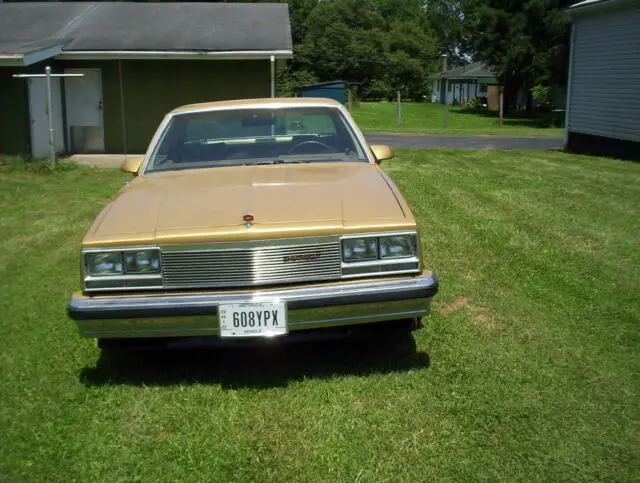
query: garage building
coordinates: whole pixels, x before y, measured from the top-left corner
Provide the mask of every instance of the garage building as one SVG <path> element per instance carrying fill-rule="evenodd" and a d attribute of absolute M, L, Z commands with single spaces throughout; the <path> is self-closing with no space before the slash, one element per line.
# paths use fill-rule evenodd
<path fill-rule="evenodd" d="M 286 4 L 169 3 L 132 3 L 116 2 L 72 3 L 44 2 L 40 3 L 0 3 L 0 153 L 25 155 L 37 158 L 47 156 L 48 150 L 45 79 L 15 79 L 12 74 L 43 73 L 46 65 L 51 66 L 54 73 L 83 73 L 83 77 L 53 79 L 53 113 L 57 129 L 55 139 L 56 151 L 80 153 L 93 152 L 120 153 L 144 152 L 157 126 L 166 112 L 179 105 L 196 102 L 272 96 L 274 92 L 274 74 L 293 55 L 288 8 Z"/>

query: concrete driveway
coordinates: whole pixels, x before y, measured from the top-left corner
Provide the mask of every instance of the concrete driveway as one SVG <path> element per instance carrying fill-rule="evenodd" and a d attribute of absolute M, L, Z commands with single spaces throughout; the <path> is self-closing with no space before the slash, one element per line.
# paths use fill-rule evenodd
<path fill-rule="evenodd" d="M 396 149 L 401 148 L 447 148 L 467 150 L 484 150 L 488 149 L 505 150 L 552 150 L 563 149 L 565 141 L 561 138 L 531 138 L 509 137 L 479 136 L 434 136 L 388 133 L 365 133 L 366 140 L 372 144 L 386 144 Z"/>
<path fill-rule="evenodd" d="M 75 154 L 67 158 L 71 161 L 81 165 L 103 168 L 120 168 L 125 158 L 125 154 Z M 129 155 L 127 157 L 138 157 L 141 155 Z"/>

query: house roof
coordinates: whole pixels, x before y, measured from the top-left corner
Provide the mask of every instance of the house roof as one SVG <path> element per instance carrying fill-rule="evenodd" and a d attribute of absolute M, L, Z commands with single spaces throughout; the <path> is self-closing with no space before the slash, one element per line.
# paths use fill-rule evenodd
<path fill-rule="evenodd" d="M 96 58 L 112 58 L 131 57 L 134 53 L 145 54 L 145 58 L 165 58 L 180 53 L 185 55 L 215 53 L 224 58 L 249 58 L 254 57 L 265 58 L 265 54 L 291 58 L 292 46 L 288 8 L 286 4 L 265 3 L 151 3 L 105 2 L 81 3 L 43 2 L 39 3 L 0 3 L 0 42 L 5 58 L 9 55 L 19 56 L 26 46 L 47 43 L 61 45 L 62 55 L 77 57 L 90 53 Z"/>
<path fill-rule="evenodd" d="M 478 62 L 474 62 L 463 66 L 454 68 L 442 73 L 434 74 L 429 77 L 429 79 L 466 79 L 480 77 L 495 77 L 496 73 L 484 63 Z"/>

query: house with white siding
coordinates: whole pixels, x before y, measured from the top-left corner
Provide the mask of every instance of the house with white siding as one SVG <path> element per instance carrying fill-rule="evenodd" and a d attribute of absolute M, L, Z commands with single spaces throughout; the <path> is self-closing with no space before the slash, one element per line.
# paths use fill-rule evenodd
<path fill-rule="evenodd" d="M 568 11 L 572 24 L 568 87 L 566 131 L 566 146 L 571 151 L 640 160 L 640 0 L 586 0 L 571 6 Z"/>
<path fill-rule="evenodd" d="M 463 66 L 454 68 L 441 73 L 435 74 L 428 78 L 433 82 L 432 95 L 432 102 L 450 105 L 455 105 L 464 104 L 477 97 L 488 97 L 488 86 L 494 86 L 498 84 L 494 71 L 481 62 L 474 62 Z"/>

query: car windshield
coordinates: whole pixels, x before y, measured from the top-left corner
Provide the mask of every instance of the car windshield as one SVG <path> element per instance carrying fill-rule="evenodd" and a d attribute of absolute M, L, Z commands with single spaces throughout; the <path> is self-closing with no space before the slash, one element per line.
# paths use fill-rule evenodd
<path fill-rule="evenodd" d="M 163 132 L 152 154 L 145 172 L 152 172 L 225 166 L 290 163 L 333 162 L 364 162 L 366 158 L 362 147 L 339 109 L 327 107 L 299 108 L 294 107 L 273 109 L 243 109 L 212 111 L 181 114 L 174 116 Z"/>

